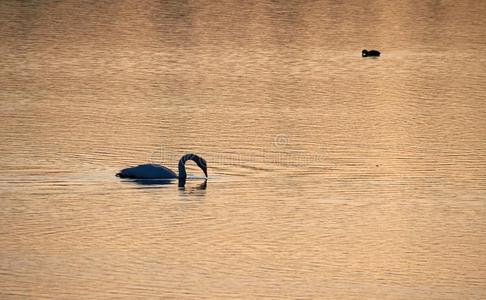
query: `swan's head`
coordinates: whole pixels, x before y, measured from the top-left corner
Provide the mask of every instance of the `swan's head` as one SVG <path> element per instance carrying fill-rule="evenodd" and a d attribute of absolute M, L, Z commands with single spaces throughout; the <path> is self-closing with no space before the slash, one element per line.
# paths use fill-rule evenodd
<path fill-rule="evenodd" d="M 363 49 L 362 51 L 362 55 L 363 57 L 367 56 L 368 52 L 366 49 Z"/>
<path fill-rule="evenodd" d="M 200 157 L 197 157 L 199 158 L 195 160 L 195 161 L 199 168 L 200 167 L 204 173 L 207 179 L 208 175 L 207 170 L 207 165 L 206 160 Z"/>

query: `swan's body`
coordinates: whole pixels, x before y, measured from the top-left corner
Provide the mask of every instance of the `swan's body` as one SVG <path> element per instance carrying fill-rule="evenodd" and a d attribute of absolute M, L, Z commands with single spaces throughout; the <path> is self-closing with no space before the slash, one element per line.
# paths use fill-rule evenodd
<path fill-rule="evenodd" d="M 376 50 L 369 50 L 369 51 L 365 49 L 363 50 L 362 51 L 362 57 L 377 57 L 381 55 L 380 51 Z"/>
<path fill-rule="evenodd" d="M 188 177 L 185 168 L 185 163 L 189 160 L 193 160 L 203 171 L 207 178 L 207 165 L 205 160 L 199 156 L 194 154 L 187 154 L 182 156 L 179 162 L 178 166 L 179 176 L 173 171 L 166 167 L 158 164 L 144 164 L 129 168 L 123 169 L 115 175 L 121 178 L 140 179 L 175 179 L 184 180 Z"/>
<path fill-rule="evenodd" d="M 121 178 L 142 179 L 174 179 L 178 178 L 177 174 L 173 171 L 161 165 L 157 164 L 144 164 L 124 169 L 119 172 L 117 176 Z"/>

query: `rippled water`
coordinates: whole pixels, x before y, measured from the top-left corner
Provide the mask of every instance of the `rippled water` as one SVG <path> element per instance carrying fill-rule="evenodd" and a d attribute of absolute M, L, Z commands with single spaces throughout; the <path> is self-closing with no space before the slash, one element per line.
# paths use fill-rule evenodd
<path fill-rule="evenodd" d="M 486 1 L 8 1 L 0 1 L 0 178 L 0 298 L 194 298 L 477 299 L 486 298 L 486 60 Z M 121 168 L 151 161 L 176 168 L 179 156 L 190 151 L 200 154 L 208 160 L 210 177 L 204 189 L 200 171 L 193 165 L 189 166 L 194 177 L 183 190 L 173 184 L 147 185 L 120 180 L 113 175 Z M 380 49 L 383 55 L 377 59 L 361 58 L 361 49 Z"/>

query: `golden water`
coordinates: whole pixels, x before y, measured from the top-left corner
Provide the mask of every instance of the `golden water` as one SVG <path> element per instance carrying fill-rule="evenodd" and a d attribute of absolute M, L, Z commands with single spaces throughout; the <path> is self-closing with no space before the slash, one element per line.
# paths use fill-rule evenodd
<path fill-rule="evenodd" d="M 205 1 L 0 1 L 0 298 L 100 298 L 180 298 L 475 299 L 486 298 L 486 17 L 485 1 Z M 166 185 L 144 185 L 120 180 L 113 175 L 121 168 L 150 161 L 176 168 L 179 156 L 188 152 L 199 153 L 208 160 L 210 177 L 204 190 L 199 179 L 189 180 L 184 190 L 175 183 Z M 361 58 L 362 48 L 382 50 L 379 59 Z M 189 172 L 200 177 L 200 171 L 192 165 Z"/>

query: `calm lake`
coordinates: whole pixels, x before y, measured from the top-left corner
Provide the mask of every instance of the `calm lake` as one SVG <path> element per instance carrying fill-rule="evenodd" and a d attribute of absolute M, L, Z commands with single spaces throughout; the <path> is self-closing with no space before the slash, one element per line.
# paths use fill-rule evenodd
<path fill-rule="evenodd" d="M 330 1 L 146 1 L 30 1 L 0 0 L 0 273 L 0 299 L 105 299 L 112 298 L 229 299 L 485 299 L 486 291 L 486 1 L 408 0 Z M 205 184 L 202 173 L 193 162 L 188 164 L 189 179 L 183 189 L 174 181 L 168 184 L 143 184 L 114 177 L 121 168 L 149 162 L 160 163 L 177 171 L 178 158 L 191 151 L 207 159 L 209 178 Z M 361 49 L 380 49 L 380 58 L 361 58 Z"/>

